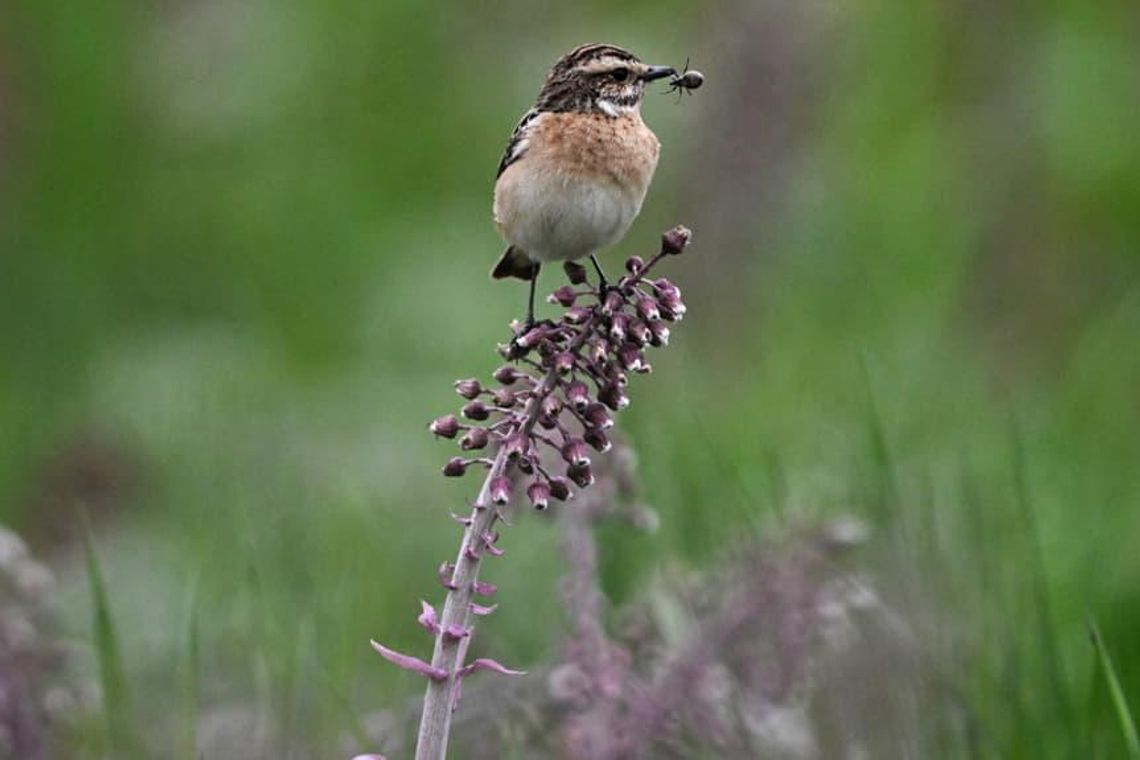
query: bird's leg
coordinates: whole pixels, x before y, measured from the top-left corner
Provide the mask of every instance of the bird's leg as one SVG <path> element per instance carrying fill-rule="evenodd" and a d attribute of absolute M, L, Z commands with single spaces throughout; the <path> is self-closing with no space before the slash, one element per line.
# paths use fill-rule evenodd
<path fill-rule="evenodd" d="M 529 331 L 535 324 L 535 300 L 538 274 L 541 266 L 536 262 L 533 266 L 532 275 L 530 284 L 527 315 L 523 332 Z"/>
<path fill-rule="evenodd" d="M 599 296 L 604 298 L 605 294 L 609 287 L 607 279 L 597 259 L 595 254 L 590 254 L 590 259 L 597 273 L 599 280 L 599 287 L 598 285 Z"/>

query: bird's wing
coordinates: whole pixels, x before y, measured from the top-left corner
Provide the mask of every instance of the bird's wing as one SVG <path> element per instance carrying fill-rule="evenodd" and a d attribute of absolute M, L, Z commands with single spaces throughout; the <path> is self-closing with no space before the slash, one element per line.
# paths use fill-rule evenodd
<path fill-rule="evenodd" d="M 529 136 L 541 112 L 533 108 L 525 113 L 515 128 L 508 142 L 498 167 L 496 178 L 502 174 L 506 168 L 523 156 L 527 148 Z"/>

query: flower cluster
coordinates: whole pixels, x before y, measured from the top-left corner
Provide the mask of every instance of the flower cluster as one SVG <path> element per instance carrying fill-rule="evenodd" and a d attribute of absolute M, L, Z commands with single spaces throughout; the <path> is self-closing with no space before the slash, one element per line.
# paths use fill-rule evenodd
<path fill-rule="evenodd" d="M 572 261 L 565 266 L 571 282 L 555 290 L 547 300 L 567 308 L 560 321 L 527 326 L 515 324 L 515 340 L 500 347 L 500 354 L 511 362 L 494 371 L 495 385 L 486 387 L 474 378 L 455 382 L 456 392 L 467 401 L 459 415 L 446 415 L 431 422 L 430 429 L 439 438 L 458 439 L 459 448 L 468 455 L 451 458 L 442 469 L 445 476 L 463 476 L 473 465 L 493 469 L 494 460 L 477 454 L 489 448 L 505 454 L 509 465 L 496 475 L 489 489 L 493 504 L 504 506 L 512 495 L 513 470 L 529 483 L 524 490 L 529 503 L 538 510 L 546 509 L 552 500 L 565 501 L 578 489 L 592 485 L 591 451 L 606 452 L 611 446 L 608 432 L 614 423 L 612 415 L 629 406 L 627 391 L 630 373 L 646 374 L 653 370 L 645 355 L 646 348 L 667 346 L 670 334 L 669 323 L 681 320 L 686 310 L 679 288 L 666 278 L 649 279 L 650 272 L 663 256 L 680 253 L 689 241 L 690 232 L 680 226 L 664 234 L 661 252 L 647 263 L 636 255 L 626 261 L 627 276 L 600 291 L 586 285 L 585 269 Z"/>
<path fill-rule="evenodd" d="M 473 599 L 492 595 L 496 587 L 477 578 L 482 557 L 502 555 L 495 526 L 502 516 L 500 511 L 520 488 L 536 509 L 545 509 L 554 501 L 565 501 L 594 482 L 591 453 L 608 451 L 614 414 L 629 405 L 627 390 L 631 373 L 642 374 L 652 371 L 644 351 L 669 343 L 669 323 L 679 321 L 686 311 L 679 289 L 666 278 L 650 279 L 651 272 L 663 258 L 684 252 L 692 233 L 679 226 L 663 234 L 660 251 L 647 261 L 636 255 L 626 260 L 626 273 L 614 285 L 589 286 L 584 267 L 570 262 L 565 267 L 570 283 L 553 291 L 548 300 L 566 309 L 558 321 L 513 325 L 514 338 L 498 350 L 508 362 L 493 373 L 494 383 L 487 385 L 475 379 L 459 380 L 454 388 L 465 401 L 459 416 L 449 414 L 433 421 L 429 429 L 438 437 L 457 440 L 464 455 L 449 459 L 442 474 L 456 478 L 477 467 L 485 470 L 483 484 L 468 516 L 454 515 L 465 529 L 456 560 L 439 566 L 439 580 L 448 592 L 441 613 L 424 601 L 418 621 L 436 640 L 431 663 L 372 642 L 377 652 L 395 664 L 428 678 L 416 756 L 441 757 L 463 678 L 478 670 L 520 674 L 489 659 L 477 659 L 464 665 L 472 633 L 471 618 L 494 611 Z"/>

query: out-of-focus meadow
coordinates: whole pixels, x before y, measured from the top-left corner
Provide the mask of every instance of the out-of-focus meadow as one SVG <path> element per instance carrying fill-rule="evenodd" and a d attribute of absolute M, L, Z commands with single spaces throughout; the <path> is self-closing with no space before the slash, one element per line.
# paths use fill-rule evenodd
<path fill-rule="evenodd" d="M 582 41 L 616 41 L 653 63 L 692 64 L 707 76 L 696 96 L 651 95 L 642 111 L 664 145 L 656 183 L 620 253 L 651 253 L 661 230 L 680 222 L 694 229 L 694 246 L 670 267 L 690 310 L 619 422 L 639 452 L 646 496 L 661 513 L 656 534 L 607 529 L 601 546 L 606 588 L 616 605 L 634 598 L 665 563 L 703 568 L 741 536 L 845 514 L 865 520 L 872 536 L 857 558 L 885 597 L 912 621 L 953 712 L 920 716 L 926 756 L 1121 757 L 1126 736 L 1085 627 L 1096 620 L 1130 703 L 1140 704 L 1140 15 L 1134 3 L 889 2 L 576 4 L 250 1 L 63 3 L 18 0 L 0 13 L 0 516 L 59 576 L 51 599 L 80 677 L 100 683 L 83 541 L 88 514 L 125 670 L 131 724 L 153 752 L 225 727 L 229 710 L 255 715 L 244 748 L 252 756 L 341 757 L 371 712 L 413 700 L 422 685 L 373 654 L 369 637 L 426 657 L 429 643 L 414 623 L 419 599 L 439 600 L 434 570 L 458 542 L 448 514 L 472 496 L 473 483 L 438 477 L 451 449 L 427 435 L 426 422 L 455 408 L 452 379 L 486 375 L 499 363 L 493 349 L 524 304 L 524 286 L 486 278 L 502 246 L 490 222 L 490 191 L 501 149 L 555 57 Z M 561 640 L 556 525 L 524 514 L 502 536 L 508 556 L 489 570 L 502 605 L 477 636 L 478 650 L 523 668 L 548 658 Z M 68 728 L 71 756 L 100 753 L 101 718 Z"/>

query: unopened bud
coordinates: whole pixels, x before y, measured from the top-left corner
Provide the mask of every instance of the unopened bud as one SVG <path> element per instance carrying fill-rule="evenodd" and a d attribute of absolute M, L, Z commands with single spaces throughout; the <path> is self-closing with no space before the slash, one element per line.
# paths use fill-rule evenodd
<path fill-rule="evenodd" d="M 651 321 L 659 319 L 660 313 L 656 302 L 652 298 L 646 297 L 640 297 L 637 302 L 637 310 L 641 317 L 647 321 Z"/>
<path fill-rule="evenodd" d="M 655 346 L 662 347 L 667 346 L 669 342 L 670 330 L 664 322 L 659 321 L 649 322 L 649 326 L 651 334 L 651 344 Z"/>
<path fill-rule="evenodd" d="M 487 429 L 480 427 L 470 427 L 464 435 L 460 438 L 459 445 L 461 449 L 466 451 L 483 449 L 489 441 L 489 435 Z"/>
<path fill-rule="evenodd" d="M 466 460 L 460 457 L 456 457 L 449 460 L 442 469 L 443 475 L 447 477 L 460 477 L 465 474 L 467 466 Z"/>
<path fill-rule="evenodd" d="M 613 419 L 609 416 L 604 404 L 596 402 L 591 402 L 584 412 L 583 416 L 587 423 L 592 427 L 604 430 L 612 428 L 614 424 Z"/>
<path fill-rule="evenodd" d="M 503 365 L 493 372 L 493 377 L 499 382 L 505 385 L 510 385 L 517 381 L 523 374 L 512 365 Z"/>
<path fill-rule="evenodd" d="M 465 418 L 477 421 L 481 421 L 485 420 L 489 417 L 490 411 L 482 401 L 478 400 L 474 400 L 465 405 L 461 409 L 461 413 Z"/>
<path fill-rule="evenodd" d="M 490 481 L 489 488 L 489 495 L 492 502 L 497 505 L 504 505 L 510 500 L 511 484 L 510 479 L 504 476 L 497 476 Z"/>
<path fill-rule="evenodd" d="M 644 269 L 645 263 L 641 256 L 633 255 L 626 260 L 625 265 L 626 269 L 630 274 L 635 275 L 639 274 Z"/>
<path fill-rule="evenodd" d="M 450 439 L 455 437 L 459 430 L 459 423 L 457 419 L 454 415 L 445 415 L 434 420 L 429 426 L 429 430 L 436 436 Z"/>
<path fill-rule="evenodd" d="M 553 417 L 557 417 L 561 412 L 563 407 L 562 402 L 557 396 L 550 394 L 545 397 L 542 402 L 542 410 L 544 414 Z"/>
<path fill-rule="evenodd" d="M 566 471 L 566 476 L 578 486 L 581 488 L 585 488 L 593 484 L 594 478 L 591 468 L 587 463 L 583 465 L 570 465 Z"/>
<path fill-rule="evenodd" d="M 549 330 L 544 326 L 540 325 L 531 329 L 519 337 L 515 341 L 518 346 L 523 349 L 530 349 L 536 346 L 546 338 Z"/>
<path fill-rule="evenodd" d="M 599 428 L 592 427 L 585 430 L 583 437 L 585 442 L 597 451 L 603 453 L 612 449 L 612 444 L 607 435 Z"/>
<path fill-rule="evenodd" d="M 565 501 L 571 497 L 571 491 L 569 482 L 566 477 L 558 476 L 549 479 L 550 495 L 560 501 Z"/>
<path fill-rule="evenodd" d="M 612 316 L 609 332 L 610 336 L 615 343 L 619 344 L 625 341 L 628 326 L 630 322 L 630 317 L 624 313 L 617 313 Z"/>
<path fill-rule="evenodd" d="M 533 507 L 538 510 L 544 510 L 548 507 L 551 494 L 551 489 L 548 484 L 540 480 L 536 480 L 528 486 L 526 493 Z"/>
<path fill-rule="evenodd" d="M 633 371 L 640 371 L 644 364 L 642 353 L 639 347 L 632 343 L 626 343 L 621 346 L 618 352 L 619 361 L 625 369 Z"/>
<path fill-rule="evenodd" d="M 503 444 L 503 449 L 506 455 L 510 459 L 516 459 L 525 455 L 528 447 L 528 438 L 521 433 L 516 433 L 506 438 Z"/>
<path fill-rule="evenodd" d="M 568 324 L 573 325 L 583 324 L 588 321 L 592 312 L 591 308 L 583 306 L 574 306 L 567 310 L 563 316 L 563 321 Z"/>
<path fill-rule="evenodd" d="M 650 327 L 643 320 L 632 320 L 627 330 L 629 338 L 637 345 L 643 347 L 649 344 L 651 337 Z"/>
<path fill-rule="evenodd" d="M 475 399 L 482 392 L 482 386 L 477 380 L 473 379 L 456 380 L 455 387 L 458 394 L 462 397 L 469 400 Z"/>
<path fill-rule="evenodd" d="M 607 317 L 620 311 L 624 303 L 624 299 L 620 292 L 615 289 L 610 289 L 605 296 L 601 308 L 601 313 Z"/>
<path fill-rule="evenodd" d="M 573 465 L 588 465 L 590 461 L 585 442 L 581 439 L 571 439 L 562 446 L 561 453 L 566 462 Z"/>
<path fill-rule="evenodd" d="M 609 408 L 614 411 L 619 411 L 625 408 L 629 405 L 629 400 L 617 382 L 607 384 L 601 390 L 598 396 L 599 400 Z"/>
<path fill-rule="evenodd" d="M 565 398 L 566 402 L 579 411 L 584 410 L 590 402 L 590 397 L 588 388 L 584 382 L 577 380 L 572 382 L 566 387 L 565 394 Z"/>
<path fill-rule="evenodd" d="M 561 352 L 555 355 L 553 362 L 553 368 L 559 375 L 565 375 L 571 371 L 575 363 L 575 356 L 569 352 Z"/>
<path fill-rule="evenodd" d="M 607 358 L 609 350 L 609 344 L 605 339 L 600 339 L 589 346 L 590 357 L 595 364 L 603 364 Z"/>
<path fill-rule="evenodd" d="M 501 388 L 496 390 L 492 395 L 495 405 L 504 408 L 511 408 L 515 406 L 517 402 L 517 397 L 515 393 L 505 388 Z"/>
<path fill-rule="evenodd" d="M 677 226 L 663 234 L 661 244 L 661 249 L 664 254 L 675 255 L 682 253 L 690 241 L 692 234 L 690 230 L 682 226 Z"/>
<path fill-rule="evenodd" d="M 563 285 L 549 295 L 547 299 L 549 303 L 557 303 L 565 307 L 573 306 L 578 295 L 571 285 Z"/>

